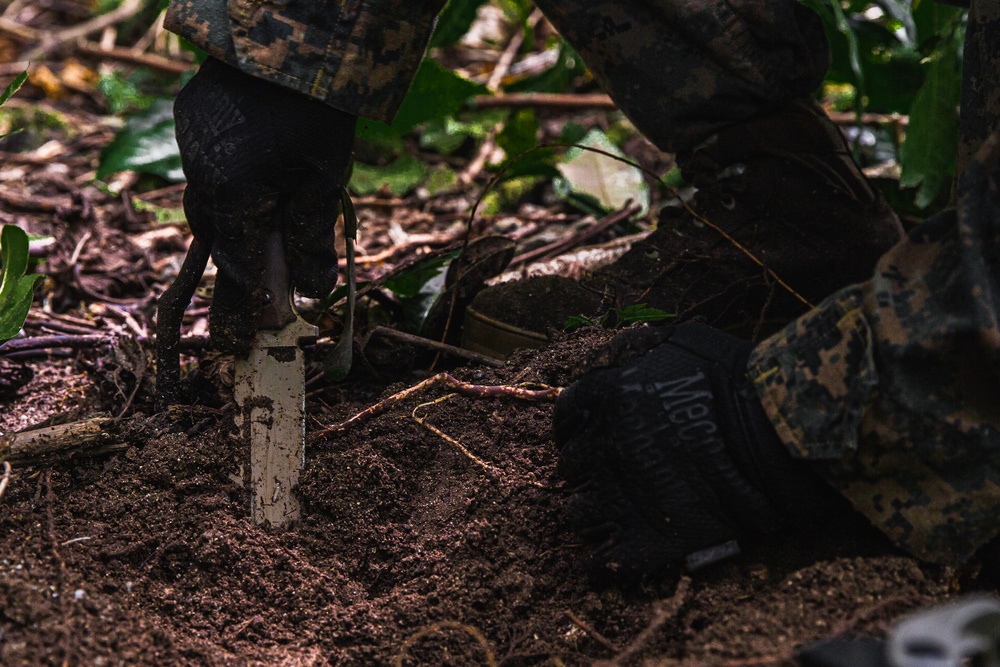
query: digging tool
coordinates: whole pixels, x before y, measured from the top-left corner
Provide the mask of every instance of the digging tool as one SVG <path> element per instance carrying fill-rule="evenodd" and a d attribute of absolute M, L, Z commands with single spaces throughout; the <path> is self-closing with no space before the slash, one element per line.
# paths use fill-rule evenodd
<path fill-rule="evenodd" d="M 261 314 L 258 328 L 248 358 L 235 361 L 234 397 L 238 407 L 237 422 L 243 441 L 249 444 L 250 455 L 249 474 L 251 493 L 251 514 L 255 524 L 278 528 L 288 528 L 299 521 L 300 507 L 295 492 L 304 461 L 305 411 L 304 359 L 301 344 L 316 338 L 317 328 L 300 318 L 292 306 L 290 280 L 280 233 L 275 231 L 267 239 L 264 289 L 267 304 Z"/>

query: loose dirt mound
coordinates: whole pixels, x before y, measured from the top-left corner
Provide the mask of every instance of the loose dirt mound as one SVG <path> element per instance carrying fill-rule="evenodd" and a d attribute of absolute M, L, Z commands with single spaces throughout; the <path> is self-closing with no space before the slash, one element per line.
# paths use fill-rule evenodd
<path fill-rule="evenodd" d="M 557 452 L 550 436 L 551 404 L 453 397 L 423 406 L 417 414 L 477 457 L 419 424 L 411 414 L 416 406 L 439 399 L 448 392 L 431 389 L 362 426 L 312 443 L 300 492 L 306 506 L 304 524 L 289 533 L 267 533 L 249 524 L 247 495 L 232 478 L 240 458 L 230 416 L 205 409 L 127 421 L 118 437 L 133 446 L 115 457 L 36 471 L 20 468 L 0 504 L 0 662 L 6 665 L 34 664 L 225 665 L 268 664 L 582 665 L 617 657 L 620 664 L 782 664 L 796 646 L 844 630 L 876 631 L 897 614 L 948 595 L 951 574 L 896 555 L 876 536 L 855 525 L 750 546 L 745 558 L 694 578 L 627 591 L 587 579 L 584 553 L 562 518 L 566 492 L 554 474 Z M 484 384 L 532 382 L 563 386 L 574 378 L 574 362 L 607 336 L 586 333 L 536 353 L 523 353 L 501 370 L 459 369 L 460 378 Z M 314 423 L 335 423 L 372 401 L 338 404 L 334 414 L 316 414 Z"/>

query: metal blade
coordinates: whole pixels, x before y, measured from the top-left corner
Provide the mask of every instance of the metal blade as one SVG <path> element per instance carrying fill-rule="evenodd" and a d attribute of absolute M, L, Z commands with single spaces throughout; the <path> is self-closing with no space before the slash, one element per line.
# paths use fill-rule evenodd
<path fill-rule="evenodd" d="M 291 287 L 280 233 L 276 232 L 268 236 L 264 286 L 268 302 L 259 319 L 259 327 L 248 358 L 235 361 L 234 395 L 239 411 L 236 419 L 243 441 L 249 444 L 249 483 L 251 490 L 251 515 L 256 525 L 285 528 L 297 523 L 300 517 L 300 508 L 295 492 L 304 462 L 305 420 L 305 393 L 304 360 L 300 344 L 316 338 L 318 329 L 296 315 L 291 302 Z"/>
<path fill-rule="evenodd" d="M 318 329 L 298 317 L 292 323 L 277 331 L 262 330 L 257 333 L 249 358 L 236 360 L 234 394 L 239 410 L 236 420 L 244 441 L 250 445 L 250 461 L 251 513 L 255 524 L 279 528 L 289 527 L 299 521 L 300 507 L 295 492 L 304 461 L 305 410 L 304 360 L 300 344 L 316 337 Z"/>

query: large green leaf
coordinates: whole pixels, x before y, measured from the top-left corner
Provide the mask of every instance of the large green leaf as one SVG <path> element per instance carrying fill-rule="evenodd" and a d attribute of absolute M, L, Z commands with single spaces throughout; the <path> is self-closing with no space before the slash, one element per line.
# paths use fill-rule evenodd
<path fill-rule="evenodd" d="M 900 151 L 901 174 L 900 185 L 907 188 L 919 187 L 915 201 L 918 208 L 925 208 L 935 201 L 950 185 L 954 170 L 958 139 L 958 107 L 961 89 L 961 64 L 956 42 L 959 38 L 954 9 L 934 3 L 935 24 L 944 30 L 951 30 L 950 34 L 943 35 L 936 52 L 931 56 L 925 80 L 910 111 L 910 120 L 905 140 Z"/>
<path fill-rule="evenodd" d="M 178 146 L 176 142 L 172 107 L 173 101 L 159 98 L 146 109 L 130 116 L 113 141 L 102 151 L 97 174 L 97 179 L 104 179 L 112 174 L 122 171 L 134 171 L 159 175 L 172 182 L 181 182 L 185 180 Z"/>
<path fill-rule="evenodd" d="M 907 113 L 923 80 L 923 70 L 920 65 L 921 54 L 915 48 L 911 33 L 915 30 L 907 8 L 900 3 L 885 6 L 892 8 L 891 16 L 872 21 L 859 14 L 847 15 L 840 6 L 821 0 L 804 0 L 821 16 L 830 46 L 831 62 L 826 78 L 826 82 L 851 84 L 863 97 L 857 101 L 872 111 Z"/>
<path fill-rule="evenodd" d="M 538 145 L 538 123 L 533 109 L 523 109 L 513 114 L 497 137 L 497 144 L 506 153 L 506 158 L 500 167 L 504 169 L 503 175 L 505 179 L 515 179 L 520 177 L 535 176 L 551 179 L 561 175 L 556 168 L 556 153 L 551 150 L 535 150 Z"/>
<path fill-rule="evenodd" d="M 22 327 L 31 305 L 34 285 L 43 276 L 37 275 L 25 276 L 29 258 L 29 241 L 24 231 L 13 225 L 4 225 L 0 234 L 0 261 L 2 261 L 2 282 L 0 282 L 0 344 L 16 336 Z"/>

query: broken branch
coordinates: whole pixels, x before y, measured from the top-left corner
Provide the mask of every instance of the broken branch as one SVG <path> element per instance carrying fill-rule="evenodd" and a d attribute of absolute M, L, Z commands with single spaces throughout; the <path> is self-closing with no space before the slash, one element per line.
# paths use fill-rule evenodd
<path fill-rule="evenodd" d="M 105 417 L 100 417 L 81 421 L 27 430 L 7 435 L 0 441 L 0 457 L 6 462 L 34 464 L 54 458 L 79 455 L 94 456 L 128 449 L 128 444 L 111 442 L 106 427 L 117 420 Z"/>

